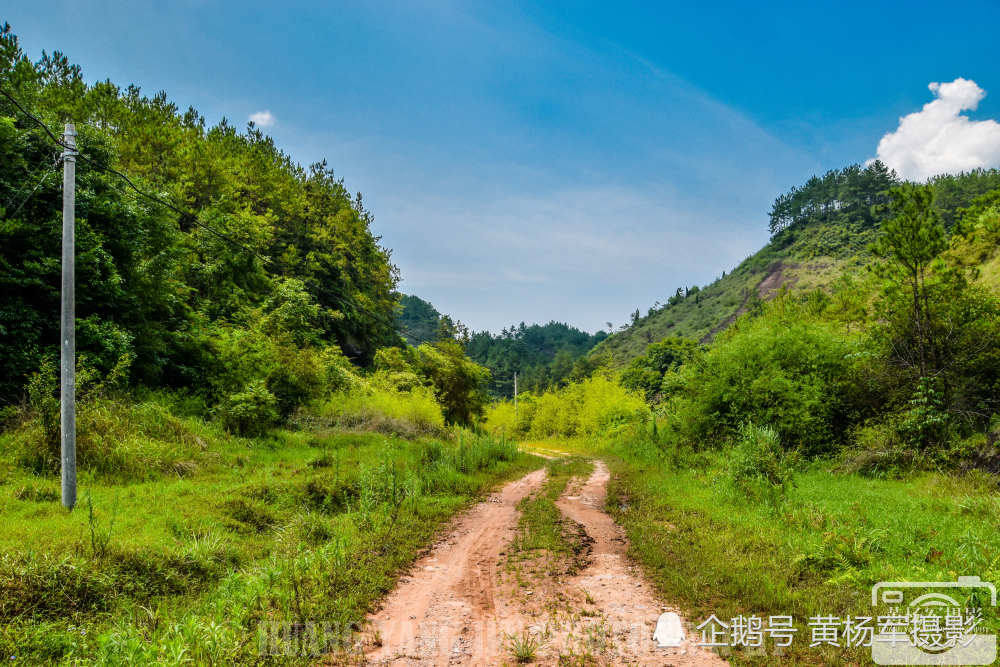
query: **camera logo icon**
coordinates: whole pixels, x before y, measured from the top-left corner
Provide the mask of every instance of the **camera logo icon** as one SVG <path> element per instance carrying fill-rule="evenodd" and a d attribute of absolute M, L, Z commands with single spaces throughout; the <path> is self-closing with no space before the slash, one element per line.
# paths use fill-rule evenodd
<path fill-rule="evenodd" d="M 983 632 L 983 608 L 997 606 L 996 586 L 975 576 L 963 576 L 952 582 L 879 582 L 872 589 L 872 604 L 876 614 L 875 630 L 872 640 L 872 661 L 880 665 L 990 665 L 997 658 L 997 637 Z"/>

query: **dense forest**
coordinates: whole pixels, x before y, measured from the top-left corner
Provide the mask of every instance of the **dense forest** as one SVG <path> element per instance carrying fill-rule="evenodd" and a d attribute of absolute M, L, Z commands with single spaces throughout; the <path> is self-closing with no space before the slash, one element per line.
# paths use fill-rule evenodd
<path fill-rule="evenodd" d="M 300 168 L 252 124 L 242 133 L 225 120 L 211 128 L 193 108 L 181 112 L 162 93 L 147 98 L 135 87 L 121 89 L 107 81 L 87 87 L 78 68 L 57 52 L 29 63 L 7 25 L 0 41 L 0 71 L 5 89 L 26 109 L 22 112 L 8 97 L 0 100 L 1 165 L 0 200 L 4 202 L 1 257 L 5 296 L 0 318 L 0 363 L 4 370 L 0 394 L 9 401 L 57 340 L 61 187 L 53 162 L 60 149 L 24 112 L 30 110 L 51 127 L 60 128 L 63 119 L 76 121 L 81 158 L 77 170 L 79 352 L 105 374 L 123 359 L 131 376 L 148 384 L 187 387 L 211 385 L 214 392 L 230 390 L 233 381 L 217 363 L 226 353 L 253 354 L 242 346 L 267 338 L 277 346 L 337 343 L 349 357 L 370 362 L 377 347 L 397 341 L 393 327 L 397 271 L 371 229 L 372 216 L 323 162 Z M 185 213 L 180 215 L 138 194 L 105 168 L 112 166 Z"/>
<path fill-rule="evenodd" d="M 235 430 L 260 429 L 288 420 L 296 409 L 341 387 L 357 366 L 373 368 L 378 349 L 405 346 L 396 329 L 398 271 L 372 229 L 372 215 L 325 163 L 298 166 L 252 123 L 240 132 L 225 119 L 211 128 L 194 108 L 182 112 L 162 93 L 147 97 L 135 86 L 122 89 L 108 81 L 86 85 L 79 68 L 58 52 L 29 62 L 8 25 L 0 36 L 0 71 L 4 95 L 0 100 L 0 277 L 5 295 L 0 314 L 0 398 L 8 407 L 27 401 L 51 407 L 58 339 L 62 186 L 57 162 L 62 120 L 74 120 L 77 130 L 77 343 L 79 376 L 103 392 L 135 388 L 180 390 Z M 420 385 L 432 389 L 449 418 L 467 422 L 480 402 L 458 392 L 483 397 L 489 374 L 464 358 L 461 347 L 448 336 L 433 338 L 409 357 Z"/>
<path fill-rule="evenodd" d="M 520 323 L 504 329 L 497 335 L 487 331 L 470 332 L 460 323 L 445 315 L 441 315 L 429 302 L 412 295 L 403 295 L 400 301 L 401 309 L 397 317 L 397 329 L 411 345 L 437 340 L 442 337 L 456 337 L 461 340 L 470 359 L 490 370 L 492 375 L 490 389 L 492 396 L 512 398 L 514 390 L 514 373 L 518 373 L 518 386 L 520 390 L 539 391 L 562 384 L 572 377 L 579 377 L 587 372 L 590 366 L 579 362 L 592 348 L 608 336 L 604 331 L 589 334 L 567 324 L 552 321 L 545 325 Z"/>
<path fill-rule="evenodd" d="M 491 369 L 493 376 L 493 390 L 497 396 L 508 397 L 513 396 L 514 372 L 518 374 L 518 389 L 539 391 L 565 383 L 578 368 L 577 362 L 608 335 L 602 331 L 590 335 L 567 324 L 552 321 L 544 325 L 523 323 L 503 329 L 498 335 L 486 331 L 471 333 L 464 348 L 471 359 Z"/>

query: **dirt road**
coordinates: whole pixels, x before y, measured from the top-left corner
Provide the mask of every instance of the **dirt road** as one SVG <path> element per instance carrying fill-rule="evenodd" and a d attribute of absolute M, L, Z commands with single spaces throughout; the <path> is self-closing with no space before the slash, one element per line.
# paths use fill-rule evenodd
<path fill-rule="evenodd" d="M 726 665 L 714 654 L 694 646 L 687 626 L 688 639 L 679 648 L 657 649 L 652 639 L 656 619 L 665 608 L 626 556 L 627 543 L 621 530 L 602 509 L 609 475 L 605 464 L 597 462 L 589 480 L 573 480 L 557 504 L 563 514 L 585 532 L 591 549 L 583 567 L 556 573 L 549 562 L 527 567 L 511 567 L 505 552 L 516 533 L 519 501 L 540 490 L 545 480 L 545 470 L 536 471 L 514 482 L 457 518 L 448 534 L 400 580 L 399 586 L 386 598 L 380 611 L 370 617 L 371 629 L 364 653 L 368 665 L 455 665 L 485 667 L 515 663 L 511 642 L 517 639 L 535 644 L 533 664 L 660 665 Z"/>
<path fill-rule="evenodd" d="M 566 517 L 582 526 L 593 542 L 589 565 L 566 582 L 569 590 L 582 592 L 585 602 L 596 608 L 597 627 L 602 628 L 607 639 L 603 647 L 601 664 L 702 666 L 728 664 L 715 654 L 696 645 L 700 635 L 695 635 L 690 624 L 686 624 L 684 642 L 677 648 L 658 648 L 652 638 L 658 616 L 665 611 L 680 612 L 658 600 L 650 584 L 644 579 L 640 570 L 627 557 L 628 542 L 623 531 L 603 509 L 610 475 L 604 462 L 596 461 L 594 471 L 585 484 L 572 484 L 556 504 Z"/>

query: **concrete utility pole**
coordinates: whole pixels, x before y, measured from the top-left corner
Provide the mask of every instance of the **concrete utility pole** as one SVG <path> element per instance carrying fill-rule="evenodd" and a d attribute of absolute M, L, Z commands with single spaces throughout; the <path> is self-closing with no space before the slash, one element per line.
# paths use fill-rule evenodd
<path fill-rule="evenodd" d="M 517 372 L 514 372 L 514 399 L 515 417 L 516 421 L 518 417 L 518 404 L 517 397 L 518 393 L 517 378 Z"/>
<path fill-rule="evenodd" d="M 65 148 L 62 155 L 64 170 L 63 195 L 62 266 L 61 313 L 61 389 L 60 394 L 61 416 L 61 457 L 62 505 L 71 510 L 76 504 L 76 433 L 75 410 L 75 195 L 76 133 L 73 123 L 66 123 L 64 137 Z"/>

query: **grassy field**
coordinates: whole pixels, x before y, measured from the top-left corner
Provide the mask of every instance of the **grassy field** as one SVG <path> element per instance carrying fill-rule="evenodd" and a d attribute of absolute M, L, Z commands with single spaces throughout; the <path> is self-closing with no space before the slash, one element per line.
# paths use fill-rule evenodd
<path fill-rule="evenodd" d="M 36 424 L 24 424 L 0 434 L 0 654 L 8 664 L 243 663 L 276 662 L 290 664 L 315 662 L 315 656 L 297 654 L 351 648 L 337 641 L 351 635 L 375 599 L 391 588 L 399 569 L 411 562 L 445 520 L 496 483 L 539 465 L 538 459 L 519 452 L 514 445 L 460 433 L 452 440 L 405 440 L 375 433 L 281 431 L 262 439 L 233 438 L 198 419 L 176 416 L 161 402 L 133 405 L 104 401 L 83 410 L 81 475 L 79 504 L 71 514 L 59 505 L 58 477 L 43 471 L 36 449 L 44 448 Z M 119 430 L 129 432 L 126 438 L 105 437 Z"/>
<path fill-rule="evenodd" d="M 832 464 L 816 463 L 796 474 L 793 485 L 777 503 L 757 503 L 738 493 L 729 480 L 726 458 L 718 454 L 672 457 L 651 446 L 625 443 L 612 446 L 603 453 L 614 471 L 607 507 L 628 532 L 633 556 L 641 563 L 665 599 L 678 603 L 696 625 L 714 613 L 725 621 L 739 615 L 793 615 L 800 632 L 786 660 L 803 664 L 869 664 L 869 649 L 811 648 L 808 619 L 816 615 L 857 616 L 872 615 L 870 586 L 879 581 L 953 581 L 961 575 L 978 575 L 985 581 L 1000 582 L 1000 496 L 994 476 L 923 473 L 904 479 L 874 479 L 831 472 Z M 730 657 L 737 663 L 772 664 L 775 656 L 739 652 Z M 984 628 L 1000 630 L 995 611 L 986 610 Z"/>

